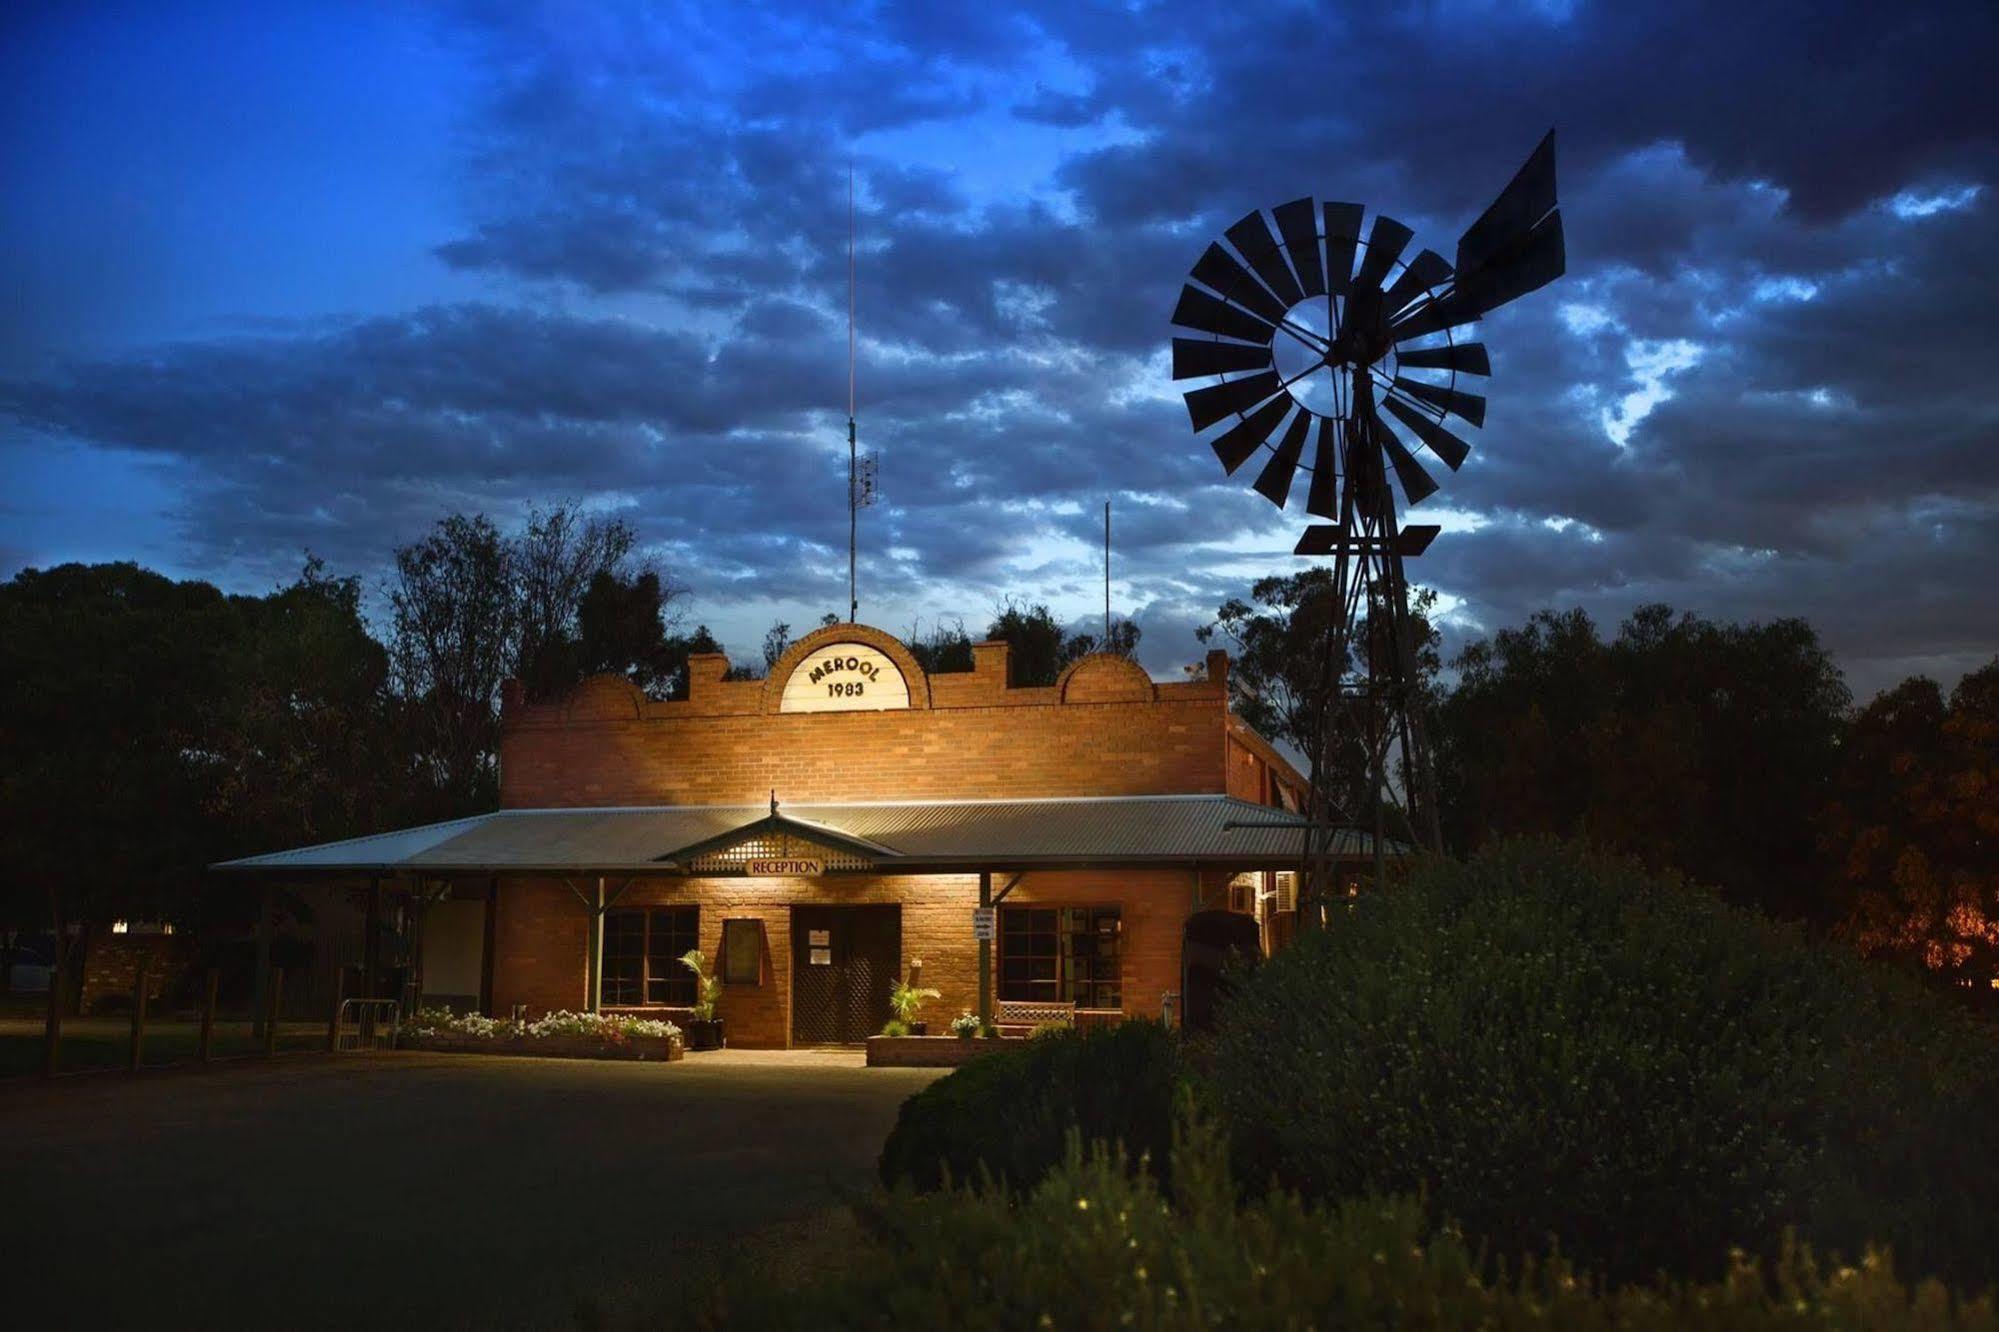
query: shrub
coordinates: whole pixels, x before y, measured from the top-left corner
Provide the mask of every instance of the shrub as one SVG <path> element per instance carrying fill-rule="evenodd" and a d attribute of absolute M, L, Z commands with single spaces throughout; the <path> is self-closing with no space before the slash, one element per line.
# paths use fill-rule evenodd
<path fill-rule="evenodd" d="M 1620 1279 L 1668 1273 L 1712 1276 L 1727 1242 L 1775 1254 L 1789 1225 L 1817 1247 L 1855 1253 L 1869 1240 L 1885 1240 L 1919 1272 L 1983 1286 L 1993 1272 L 1980 1210 L 1994 1193 L 1994 1045 L 1987 1032 L 1893 978 L 1679 883 L 1568 846 L 1516 842 L 1464 864 L 1436 860 L 1416 868 L 1405 887 L 1359 899 L 1326 930 L 1307 934 L 1248 979 L 1220 1017 L 1212 1085 L 1250 1179 L 1276 1178 L 1315 1197 L 1427 1192 L 1433 1217 L 1452 1217 L 1499 1254 L 1543 1249 L 1552 1234 L 1564 1253 Z"/>
<path fill-rule="evenodd" d="M 863 1208 L 875 1245 L 846 1266 L 844 1279 L 813 1280 L 788 1289 L 740 1276 L 720 1283 L 698 1325 L 738 1328 L 1146 1328 L 1169 1332 L 1216 1328 L 1406 1328 L 1658 1332 L 1691 1327 L 1763 1332 L 1866 1328 L 1885 1332 L 1999 1329 L 1990 1300 L 1956 1302 L 1939 1286 L 1904 1287 L 1883 1255 L 1871 1254 L 1855 1267 L 1822 1267 L 1802 1248 L 1787 1248 L 1768 1269 L 1737 1253 L 1715 1285 L 1663 1283 L 1603 1290 L 1561 1258 L 1523 1264 L 1511 1279 L 1493 1279 L 1461 1234 L 1431 1229 L 1421 1205 L 1410 1199 L 1356 1199 L 1320 1206 L 1279 1191 L 1240 1204 L 1220 1133 L 1193 1123 L 1171 1150 L 1171 1199 L 1155 1180 L 1101 1146 L 1086 1157 L 1072 1135 L 1064 1161 L 1024 1197 L 976 1187 L 923 1197 L 902 1191 Z"/>
<path fill-rule="evenodd" d="M 971 1039 L 979 1035 L 982 1024 L 977 1014 L 966 1011 L 961 1013 L 950 1022 L 949 1027 L 952 1034 L 962 1039 Z"/>
<path fill-rule="evenodd" d="M 985 1055 L 935 1082 L 904 1102 L 880 1157 L 880 1175 L 886 1183 L 907 1182 L 922 1190 L 937 1189 L 949 1179 L 970 1180 L 985 1172 L 1018 1188 L 1033 1184 L 1062 1159 L 1066 1135 L 1079 1129 L 1087 1140 L 1116 1140 L 1162 1164 L 1170 1141 L 1174 1096 L 1184 1080 L 1176 1037 L 1156 1022 L 1130 1021 L 1085 1032 L 1067 1029 Z"/>

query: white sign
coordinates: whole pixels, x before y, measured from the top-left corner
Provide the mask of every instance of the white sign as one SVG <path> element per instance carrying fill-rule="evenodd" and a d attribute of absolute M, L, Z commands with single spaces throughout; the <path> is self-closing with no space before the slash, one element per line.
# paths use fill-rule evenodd
<path fill-rule="evenodd" d="M 976 942 L 990 942 L 996 938 L 996 908 L 988 907 L 974 908 L 973 919 L 974 938 Z"/>
<path fill-rule="evenodd" d="M 767 858 L 747 860 L 744 864 L 744 875 L 752 877 L 816 877 L 824 873 L 824 861 L 814 858 Z"/>
<path fill-rule="evenodd" d="M 821 712 L 902 709 L 909 707 L 909 690 L 906 680 L 891 658 L 873 646 L 859 643 L 835 643 L 814 650 L 799 662 L 785 683 L 780 702 L 780 712 Z"/>

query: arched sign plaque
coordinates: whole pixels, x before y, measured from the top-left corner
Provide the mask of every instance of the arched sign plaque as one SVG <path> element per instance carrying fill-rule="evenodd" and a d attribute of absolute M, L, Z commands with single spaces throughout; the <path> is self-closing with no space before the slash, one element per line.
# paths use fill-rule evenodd
<path fill-rule="evenodd" d="M 909 707 L 908 683 L 891 658 L 871 645 L 850 642 L 829 644 L 812 651 L 799 662 L 785 683 L 779 706 L 781 712 L 825 712 L 900 709 Z"/>

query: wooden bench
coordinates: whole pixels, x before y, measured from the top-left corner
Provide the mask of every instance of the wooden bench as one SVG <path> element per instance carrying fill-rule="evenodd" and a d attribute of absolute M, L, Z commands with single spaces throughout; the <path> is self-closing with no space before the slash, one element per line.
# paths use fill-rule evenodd
<path fill-rule="evenodd" d="M 996 1005 L 994 1019 L 1003 1036 L 1025 1036 L 1041 1025 L 1052 1022 L 1073 1025 L 1076 1020 L 1076 1005 L 1072 1002 L 1035 1002 L 999 1000 Z"/>

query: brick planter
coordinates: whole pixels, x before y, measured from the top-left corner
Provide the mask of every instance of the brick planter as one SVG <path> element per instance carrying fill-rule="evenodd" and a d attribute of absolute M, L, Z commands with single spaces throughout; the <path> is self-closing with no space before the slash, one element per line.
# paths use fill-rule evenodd
<path fill-rule="evenodd" d="M 442 1032 L 427 1036 L 403 1036 L 399 1041 L 399 1048 L 441 1052 L 568 1058 L 655 1061 L 677 1061 L 685 1058 L 685 1046 L 677 1039 L 666 1037 L 634 1037 L 626 1041 L 610 1042 L 587 1036 L 572 1036 L 487 1038 Z"/>
<path fill-rule="evenodd" d="M 1009 1040 L 990 1038 L 964 1038 L 948 1036 L 870 1036 L 866 1042 L 866 1061 L 868 1066 L 891 1067 L 958 1067 L 984 1054 L 992 1053 L 1013 1043 Z"/>

